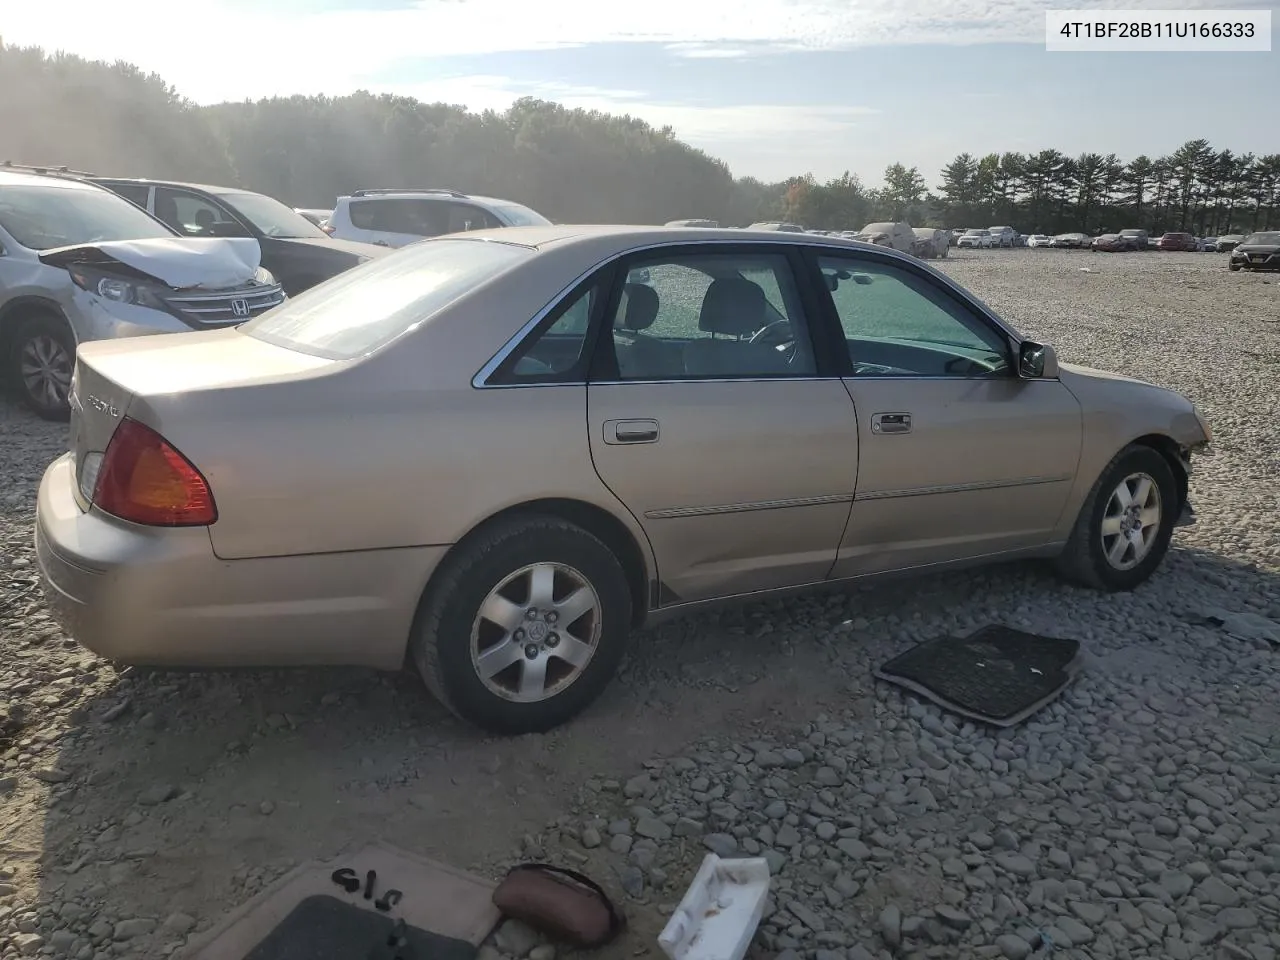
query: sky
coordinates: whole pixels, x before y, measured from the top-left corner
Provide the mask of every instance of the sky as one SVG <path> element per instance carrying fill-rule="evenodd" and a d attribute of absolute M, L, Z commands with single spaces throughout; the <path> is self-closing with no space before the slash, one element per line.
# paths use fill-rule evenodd
<path fill-rule="evenodd" d="M 1272 53 L 1046 52 L 1044 10 L 1068 5 L 1050 0 L 647 0 L 640 4 L 585 0 L 186 0 L 113 0 L 108 13 L 100 0 L 61 0 L 53 5 L 0 0 L 0 41 L 108 60 L 125 60 L 160 75 L 199 104 L 277 95 L 391 92 L 478 109 L 503 108 L 522 95 L 641 118 L 726 161 L 736 175 L 772 180 L 808 172 L 824 180 L 850 170 L 874 186 L 892 162 L 918 167 L 933 188 L 941 167 L 957 154 L 1059 149 L 1067 153 L 1166 154 L 1193 137 L 1241 153 L 1280 153 L 1280 124 L 1274 123 L 1280 68 L 1279 17 L 1273 12 Z M 1157 3 L 1068 0 L 1074 8 L 1269 10 L 1261 0 L 1163 0 Z"/>

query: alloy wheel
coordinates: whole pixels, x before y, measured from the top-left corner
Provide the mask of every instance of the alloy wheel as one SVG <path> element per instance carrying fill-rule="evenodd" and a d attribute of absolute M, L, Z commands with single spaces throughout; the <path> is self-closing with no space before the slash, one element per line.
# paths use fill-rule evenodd
<path fill-rule="evenodd" d="M 589 580 L 576 569 L 560 563 L 536 563 L 523 567 L 508 576 L 486 596 L 473 623 L 471 638 L 471 661 L 476 674 L 490 691 L 505 699 L 523 703 L 538 702 L 554 697 L 576 681 L 597 652 L 602 626 L 601 599 Z"/>
<path fill-rule="evenodd" d="M 1160 530 L 1162 509 L 1159 486 L 1153 478 L 1145 473 L 1134 473 L 1124 478 L 1112 492 L 1108 500 L 1101 525 L 1101 535 L 1103 551 L 1109 565 L 1121 571 L 1133 569 L 1147 557 L 1156 541 Z"/>
<path fill-rule="evenodd" d="M 40 332 L 24 340 L 21 345 L 19 355 L 19 372 L 24 388 L 33 400 L 47 408 L 54 408 L 65 405 L 69 398 L 74 362 L 72 356 L 58 339 L 49 333 Z"/>

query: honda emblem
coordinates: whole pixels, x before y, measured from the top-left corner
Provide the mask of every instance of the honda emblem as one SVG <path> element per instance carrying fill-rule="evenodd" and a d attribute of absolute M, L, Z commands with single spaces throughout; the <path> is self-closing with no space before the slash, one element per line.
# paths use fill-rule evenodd
<path fill-rule="evenodd" d="M 231 307 L 233 315 L 241 318 L 250 316 L 250 307 L 249 303 L 246 299 L 240 298 L 231 301 Z"/>

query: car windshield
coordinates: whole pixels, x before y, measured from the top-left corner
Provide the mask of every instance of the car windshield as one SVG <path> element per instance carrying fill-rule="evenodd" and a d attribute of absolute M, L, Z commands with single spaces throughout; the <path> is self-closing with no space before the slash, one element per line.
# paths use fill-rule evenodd
<path fill-rule="evenodd" d="M 219 195 L 221 199 L 266 236 L 281 239 L 306 238 L 328 239 L 329 235 L 316 225 L 293 209 L 274 199 L 260 194 L 250 193 L 228 193 Z"/>
<path fill-rule="evenodd" d="M 872 223 L 863 228 L 863 233 L 875 233 L 879 232 L 886 233 L 892 232 L 894 224 L 886 223 Z"/>
<path fill-rule="evenodd" d="M 58 247 L 112 241 L 124 241 L 174 237 L 175 233 L 129 201 L 105 189 L 55 184 L 22 184 L 0 187 L 0 224 L 18 244 L 32 250 L 46 250 Z"/>
<path fill-rule="evenodd" d="M 1261 245 L 1280 245 L 1280 232 L 1260 232 L 1248 236 L 1244 240 L 1242 245 L 1247 244 L 1252 245 L 1256 244 Z"/>
<path fill-rule="evenodd" d="M 529 226 L 550 225 L 551 221 L 526 206 L 512 202 L 491 202 L 490 206 L 505 217 L 514 226 Z"/>
<path fill-rule="evenodd" d="M 1141 235 L 1142 231 L 1135 229 L 1127 229 L 1120 232 L 1119 236 L 1136 236 Z"/>
<path fill-rule="evenodd" d="M 971 229 L 966 231 L 966 235 L 973 236 L 979 236 L 986 235 L 989 233 L 987 230 Z"/>
<path fill-rule="evenodd" d="M 243 332 L 270 343 L 304 353 L 341 360 L 366 356 L 421 324 L 463 294 L 500 273 L 534 251 L 514 244 L 454 239 L 419 242 L 345 273 L 313 288 L 239 327 Z"/>

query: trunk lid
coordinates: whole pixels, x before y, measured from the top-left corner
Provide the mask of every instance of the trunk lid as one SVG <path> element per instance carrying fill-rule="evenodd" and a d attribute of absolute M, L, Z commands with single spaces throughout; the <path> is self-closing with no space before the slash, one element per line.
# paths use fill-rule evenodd
<path fill-rule="evenodd" d="M 158 422 L 147 399 L 177 392 L 221 389 L 312 376 L 334 367 L 338 362 L 277 347 L 232 329 L 85 342 L 79 347 L 71 392 L 70 449 L 73 455 L 77 491 L 81 507 L 88 509 L 101 457 L 124 416 L 135 418 L 165 435 L 165 424 Z M 182 450 L 182 437 L 165 437 Z"/>

